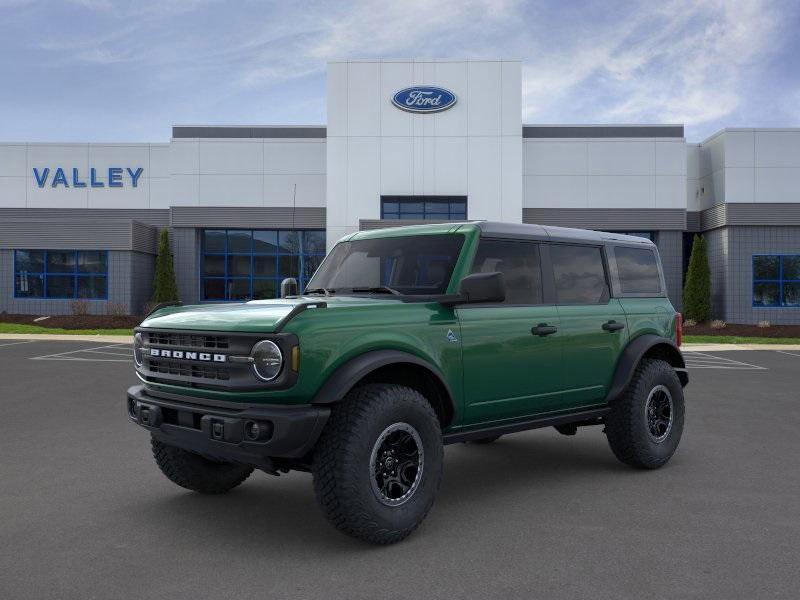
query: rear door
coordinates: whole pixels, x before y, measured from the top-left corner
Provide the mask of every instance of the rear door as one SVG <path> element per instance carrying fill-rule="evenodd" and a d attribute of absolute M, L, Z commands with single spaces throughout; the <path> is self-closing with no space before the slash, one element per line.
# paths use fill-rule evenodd
<path fill-rule="evenodd" d="M 457 314 L 461 324 L 465 398 L 465 425 L 507 420 L 545 411 L 560 391 L 559 367 L 561 356 L 558 313 L 555 305 L 546 303 L 543 287 L 539 244 L 535 242 L 481 238 L 471 272 L 500 272 L 504 275 L 507 291 L 505 303 L 458 306 Z"/>
<path fill-rule="evenodd" d="M 571 409 L 603 403 L 611 382 L 618 358 L 627 341 L 628 334 L 625 314 L 618 299 L 611 297 L 604 247 L 597 245 L 563 244 L 552 243 L 546 248 L 545 253 L 551 266 L 562 339 L 562 359 L 561 374 L 564 391 L 560 408 Z"/>

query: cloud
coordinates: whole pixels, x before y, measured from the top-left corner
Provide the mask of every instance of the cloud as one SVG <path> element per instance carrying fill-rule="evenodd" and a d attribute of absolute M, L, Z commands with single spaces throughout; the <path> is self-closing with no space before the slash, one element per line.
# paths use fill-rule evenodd
<path fill-rule="evenodd" d="M 797 0 L 664 0 L 660 2 L 623 0 L 457 0 L 257 2 L 222 2 L 215 0 L 77 0 L 54 4 L 16 0 L 0 0 L 7 18 L 0 21 L 0 75 L 7 84 L 0 92 L 0 108 L 18 115 L 14 123 L 24 122 L 27 105 L 42 107 L 28 120 L 46 130 L 48 114 L 104 116 L 112 123 L 152 121 L 152 131 L 164 132 L 170 123 L 158 119 L 241 122 L 264 119 L 274 122 L 324 122 L 325 62 L 342 58 L 517 58 L 523 61 L 523 121 L 536 123 L 685 122 L 689 138 L 706 135 L 725 125 L 791 124 L 800 118 L 797 107 L 800 46 L 792 28 L 800 13 Z M 43 108 L 53 84 L 61 90 L 58 107 Z M 24 129 L 7 121 L 0 124 L 0 138 Z M 135 125 L 137 139 L 144 129 Z"/>
<path fill-rule="evenodd" d="M 523 111 L 526 119 L 558 118 L 565 112 L 560 107 L 571 104 L 584 110 L 588 104 L 579 98 L 588 98 L 595 103 L 591 118 L 600 121 L 623 122 L 673 122 L 697 125 L 722 119 L 739 108 L 748 87 L 748 77 L 754 68 L 772 52 L 781 36 L 781 15 L 774 3 L 758 0 L 745 0 L 735 3 L 719 0 L 688 1 L 675 0 L 666 3 L 646 4 L 625 19 L 592 30 L 590 35 L 567 48 L 560 48 L 550 56 L 525 65 L 523 92 Z"/>

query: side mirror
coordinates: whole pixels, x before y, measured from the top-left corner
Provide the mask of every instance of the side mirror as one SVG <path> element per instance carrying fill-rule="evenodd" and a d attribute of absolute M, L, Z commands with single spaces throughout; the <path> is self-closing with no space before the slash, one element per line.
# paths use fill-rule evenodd
<path fill-rule="evenodd" d="M 298 284 L 296 278 L 286 278 L 282 280 L 280 288 L 280 297 L 285 298 L 289 296 L 298 296 Z"/>
<path fill-rule="evenodd" d="M 475 273 L 465 276 L 461 281 L 459 287 L 459 295 L 461 303 L 485 303 L 504 302 L 506 295 L 506 290 L 503 273 L 497 272 L 491 272 L 489 273 Z"/>

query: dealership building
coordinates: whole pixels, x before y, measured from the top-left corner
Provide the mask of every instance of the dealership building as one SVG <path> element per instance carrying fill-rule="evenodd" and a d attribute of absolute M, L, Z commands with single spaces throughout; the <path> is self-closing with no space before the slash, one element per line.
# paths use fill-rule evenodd
<path fill-rule="evenodd" d="M 0 142 L 0 313 L 69 314 L 76 299 L 86 299 L 91 313 L 124 312 L 140 314 L 151 295 L 159 230 L 169 229 L 181 300 L 191 304 L 276 296 L 281 278 L 293 275 L 304 285 L 326 252 L 340 238 L 355 231 L 430 221 L 490 220 L 567 226 L 636 234 L 653 239 L 661 254 L 669 297 L 680 308 L 683 279 L 694 233 L 705 235 L 711 265 L 713 316 L 734 323 L 800 323 L 800 129 L 725 129 L 699 143 L 685 141 L 683 125 L 539 125 L 522 123 L 521 62 L 502 60 L 362 60 L 330 62 L 327 69 L 327 124 L 323 126 L 174 126 L 169 143 L 54 143 Z"/>

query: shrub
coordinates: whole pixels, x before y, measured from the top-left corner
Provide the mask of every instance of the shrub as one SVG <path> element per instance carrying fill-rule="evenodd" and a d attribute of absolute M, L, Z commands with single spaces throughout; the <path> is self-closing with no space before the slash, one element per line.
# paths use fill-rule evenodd
<path fill-rule="evenodd" d="M 761 320 L 763 321 L 759 321 L 757 325 L 758 327 L 763 329 L 771 327 L 771 323 L 767 320 Z"/>
<path fill-rule="evenodd" d="M 89 310 L 90 306 L 88 301 L 84 299 L 77 299 L 70 302 L 70 308 L 72 315 L 79 316 L 85 316 L 89 314 Z"/>
<path fill-rule="evenodd" d="M 727 325 L 725 321 L 721 320 L 715 320 L 711 321 L 710 326 L 713 329 L 724 329 Z"/>
<path fill-rule="evenodd" d="M 688 328 L 694 327 L 698 324 L 695 320 L 691 319 L 687 319 L 683 321 L 683 327 Z"/>
<path fill-rule="evenodd" d="M 152 301 L 155 303 L 178 301 L 178 292 L 173 263 L 173 257 L 171 250 L 168 231 L 164 228 L 161 232 L 155 270 Z"/>
<path fill-rule="evenodd" d="M 106 311 L 107 315 L 112 316 L 126 316 L 128 313 L 126 308 L 124 304 L 113 302 L 108 302 L 106 307 Z"/>
<path fill-rule="evenodd" d="M 710 296 L 710 270 L 707 257 L 705 239 L 701 236 L 695 234 L 694 238 L 684 290 L 684 314 L 686 318 L 698 322 L 706 322 L 710 317 L 711 307 Z"/>

